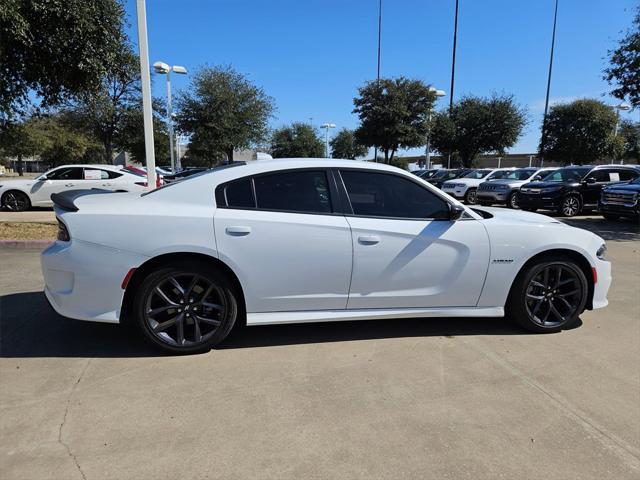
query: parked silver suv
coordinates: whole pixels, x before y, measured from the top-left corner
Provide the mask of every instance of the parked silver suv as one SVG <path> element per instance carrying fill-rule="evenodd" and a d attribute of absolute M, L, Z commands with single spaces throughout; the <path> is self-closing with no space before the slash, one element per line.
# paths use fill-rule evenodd
<path fill-rule="evenodd" d="M 556 168 L 542 168 L 529 167 L 514 170 L 508 173 L 504 178 L 481 183 L 478 188 L 477 193 L 477 202 L 482 205 L 488 206 L 494 204 L 505 204 L 510 208 L 518 208 L 517 199 L 517 193 L 522 185 L 529 182 L 540 180 L 551 172 L 556 170 Z"/>

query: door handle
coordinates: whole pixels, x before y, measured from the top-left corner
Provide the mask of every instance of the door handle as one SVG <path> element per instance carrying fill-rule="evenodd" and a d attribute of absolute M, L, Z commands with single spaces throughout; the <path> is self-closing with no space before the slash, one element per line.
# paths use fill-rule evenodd
<path fill-rule="evenodd" d="M 73 183 L 68 183 L 64 185 L 66 186 L 64 187 L 72 187 L 76 185 Z"/>
<path fill-rule="evenodd" d="M 379 243 L 381 239 L 377 236 L 373 235 L 364 235 L 358 237 L 358 242 L 363 245 L 374 245 Z"/>
<path fill-rule="evenodd" d="M 228 226 L 225 230 L 226 233 L 231 236 L 245 236 L 250 234 L 251 232 L 251 227 L 247 226 Z"/>

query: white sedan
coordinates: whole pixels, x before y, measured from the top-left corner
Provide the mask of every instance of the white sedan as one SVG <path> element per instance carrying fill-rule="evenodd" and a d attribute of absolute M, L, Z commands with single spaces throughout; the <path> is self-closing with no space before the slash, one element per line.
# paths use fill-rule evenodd
<path fill-rule="evenodd" d="M 18 211 L 23 211 L 33 207 L 52 207 L 51 195 L 69 190 L 98 188 L 106 190 L 136 192 L 140 193 L 146 190 L 146 178 L 114 165 L 90 164 L 88 165 L 65 165 L 50 170 L 34 179 L 19 179 L 3 180 L 0 184 L 0 207 L 7 210 Z"/>
<path fill-rule="evenodd" d="M 604 259 L 604 240 L 592 233 L 537 214 L 492 208 L 470 209 L 414 175 L 385 165 L 353 161 L 321 159 L 266 160 L 216 169 L 144 194 L 71 192 L 53 196 L 59 224 L 58 240 L 41 253 L 46 297 L 59 314 L 76 319 L 114 323 L 131 321 L 148 342 L 169 352 L 188 353 L 206 350 L 223 340 L 236 324 L 256 325 L 347 320 L 430 317 L 509 317 L 534 332 L 554 332 L 571 326 L 585 309 L 604 308 L 611 279 L 610 263 Z"/>

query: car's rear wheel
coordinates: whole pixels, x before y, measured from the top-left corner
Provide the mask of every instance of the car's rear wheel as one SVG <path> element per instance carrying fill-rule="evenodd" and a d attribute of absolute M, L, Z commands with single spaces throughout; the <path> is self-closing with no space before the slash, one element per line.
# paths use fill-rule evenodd
<path fill-rule="evenodd" d="M 581 201 L 577 196 L 573 195 L 569 195 L 563 198 L 560 206 L 559 213 L 566 217 L 571 217 L 575 216 L 579 214 L 581 210 Z"/>
<path fill-rule="evenodd" d="M 169 266 L 156 270 L 143 280 L 135 296 L 133 308 L 135 323 L 145 339 L 154 346 L 171 353 L 196 353 L 205 351 L 224 340 L 234 326 L 238 311 L 237 295 L 234 290 L 232 284 L 224 274 L 208 267 L 189 262 Z"/>
<path fill-rule="evenodd" d="M 531 265 L 519 275 L 512 287 L 507 304 L 507 316 L 511 318 L 524 328 L 534 332 L 556 332 L 564 328 L 568 328 L 575 324 L 579 316 L 585 309 L 589 289 L 586 277 L 581 268 L 572 260 L 558 255 L 554 255 L 543 258 Z"/>
<path fill-rule="evenodd" d="M 509 208 L 514 209 L 518 209 L 518 201 L 517 197 L 518 193 L 517 191 L 513 191 L 509 196 L 506 203 Z"/>
<path fill-rule="evenodd" d="M 477 192 L 475 188 L 471 188 L 469 189 L 468 189 L 465 195 L 465 199 L 466 203 L 473 205 L 477 203 Z"/>
<path fill-rule="evenodd" d="M 1 205 L 3 209 L 14 211 L 26 211 L 31 207 L 31 203 L 29 197 L 24 193 L 16 190 L 12 190 L 5 193 L 2 197 Z"/>

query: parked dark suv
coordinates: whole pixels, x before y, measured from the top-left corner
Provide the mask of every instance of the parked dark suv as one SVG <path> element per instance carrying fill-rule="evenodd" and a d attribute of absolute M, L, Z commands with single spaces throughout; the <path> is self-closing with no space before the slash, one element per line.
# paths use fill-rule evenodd
<path fill-rule="evenodd" d="M 640 177 L 630 182 L 622 184 L 617 184 L 603 188 L 599 205 L 599 209 L 602 215 L 609 220 L 615 220 L 621 217 L 630 217 L 640 221 Z"/>
<path fill-rule="evenodd" d="M 613 165 L 595 166 L 572 166 L 559 169 L 538 182 L 531 182 L 522 186 L 518 195 L 518 204 L 523 210 L 534 211 L 538 209 L 553 210 L 565 216 L 570 217 L 580 214 L 583 210 L 592 210 L 597 208 L 601 192 L 604 187 L 617 183 L 630 181 L 640 176 L 640 169 L 635 166 Z"/>
<path fill-rule="evenodd" d="M 461 168 L 463 169 L 441 169 L 437 171 L 437 173 L 429 178 L 423 178 L 430 183 L 438 188 L 441 188 L 444 182 L 450 180 L 458 178 L 462 176 L 471 171 L 471 169 Z"/>

